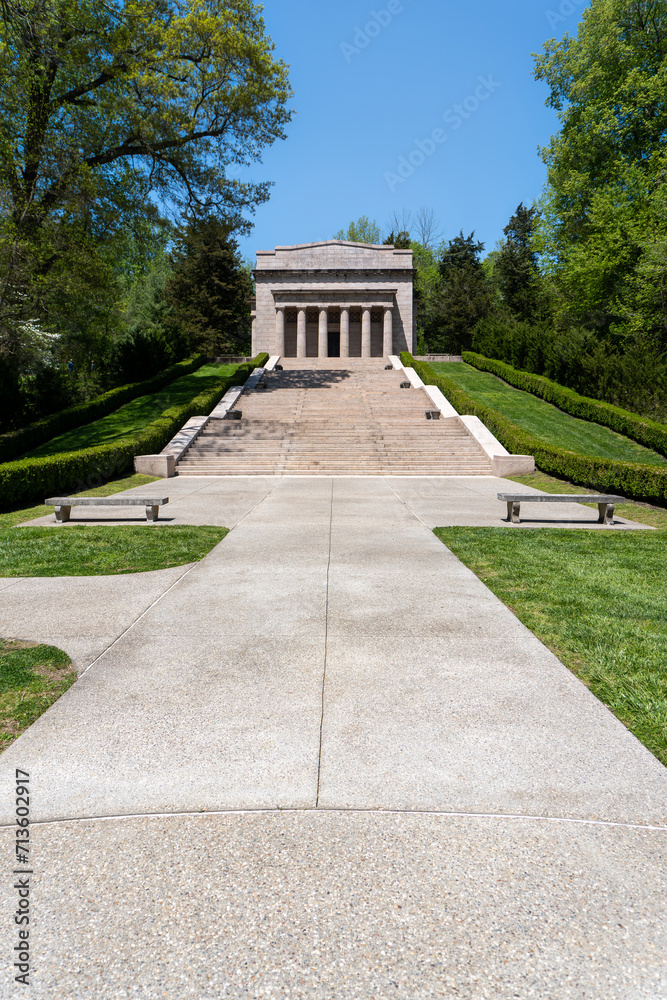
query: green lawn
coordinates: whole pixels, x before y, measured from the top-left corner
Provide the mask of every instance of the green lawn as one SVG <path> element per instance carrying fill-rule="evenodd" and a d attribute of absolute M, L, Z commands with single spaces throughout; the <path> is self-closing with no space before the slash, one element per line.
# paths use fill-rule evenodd
<path fill-rule="evenodd" d="M 76 673 L 67 654 L 55 647 L 20 641 L 0 640 L 0 750 L 4 748 L 14 740 L 65 692 L 76 681 Z"/>
<path fill-rule="evenodd" d="M 666 766 L 667 756 L 667 531 L 610 532 L 560 529 L 519 530 L 455 527 L 434 529 L 437 536 L 567 665 Z"/>
<path fill-rule="evenodd" d="M 233 373 L 240 366 L 208 364 L 188 375 L 176 380 L 157 393 L 140 397 L 126 404 L 107 416 L 91 423 L 74 429 L 27 453 L 27 457 L 37 457 L 72 451 L 110 442 L 141 429 L 170 407 L 186 403 L 202 392 L 215 385 L 220 379 Z"/>
<path fill-rule="evenodd" d="M 75 525 L 65 528 L 39 527 L 15 527 L 0 531 L 0 577 L 94 576 L 144 572 L 178 566 L 201 560 L 227 535 L 229 529 L 210 526 L 167 525 L 156 528 L 148 526 L 102 526 Z"/>
<path fill-rule="evenodd" d="M 554 406 L 526 392 L 511 387 L 490 373 L 480 371 L 462 362 L 440 362 L 430 364 L 435 371 L 451 379 L 477 401 L 501 413 L 520 427 L 552 445 L 574 451 L 580 454 L 636 463 L 664 465 L 666 460 L 659 454 L 603 426 L 573 417 L 559 410 Z"/>

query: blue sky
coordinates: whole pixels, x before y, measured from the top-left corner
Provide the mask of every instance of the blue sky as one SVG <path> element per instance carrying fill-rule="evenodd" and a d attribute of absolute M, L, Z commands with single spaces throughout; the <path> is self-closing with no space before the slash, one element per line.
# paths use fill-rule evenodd
<path fill-rule="evenodd" d="M 303 0 L 267 0 L 264 12 L 266 28 L 276 44 L 276 54 L 289 64 L 296 113 L 288 129 L 288 138 L 266 150 L 263 161 L 241 175 L 274 182 L 270 201 L 257 209 L 252 234 L 240 242 L 244 256 L 280 245 L 326 239 L 362 214 L 377 220 L 383 230 L 393 211 L 433 208 L 447 237 L 473 230 L 491 251 L 520 200 L 528 204 L 540 196 L 546 175 L 537 151 L 559 127 L 556 113 L 545 107 L 546 87 L 532 79 L 533 52 L 540 52 L 547 39 L 575 32 L 586 0 L 473 0 L 457 4 L 435 0 L 344 0 L 322 3 Z"/>

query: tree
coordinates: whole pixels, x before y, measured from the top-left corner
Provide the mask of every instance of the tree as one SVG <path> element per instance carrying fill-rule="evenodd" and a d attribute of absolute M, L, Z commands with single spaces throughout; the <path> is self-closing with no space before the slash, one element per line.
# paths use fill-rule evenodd
<path fill-rule="evenodd" d="M 65 259 L 65 270 L 75 274 L 78 263 L 95 260 L 94 251 L 125 228 L 127 216 L 140 218 L 149 209 L 151 194 L 175 212 L 186 210 L 222 212 L 238 229 L 249 226 L 242 214 L 268 198 L 268 183 L 244 183 L 229 176 L 229 165 L 257 162 L 264 148 L 283 136 L 291 114 L 286 105 L 291 95 L 285 64 L 276 60 L 258 6 L 248 0 L 37 0 L 3 0 L 0 41 L 0 237 L 3 246 L 0 291 L 0 330 L 39 311 L 56 281 L 47 282 Z"/>
<path fill-rule="evenodd" d="M 521 202 L 504 230 L 506 239 L 502 241 L 491 263 L 493 279 L 500 291 L 503 301 L 520 319 L 536 318 L 539 311 L 540 299 L 540 275 L 538 269 L 538 255 L 534 248 L 533 241 L 534 224 L 539 211 L 533 207 L 528 210 Z"/>
<path fill-rule="evenodd" d="M 405 231 L 400 231 L 396 233 L 392 231 L 383 242 L 383 245 L 394 246 L 395 249 L 411 249 L 412 245 L 409 232 Z"/>
<path fill-rule="evenodd" d="M 422 207 L 417 211 L 414 229 L 418 242 L 423 246 L 429 249 L 433 250 L 443 235 L 442 228 L 435 214 L 434 210 L 426 207 Z"/>
<path fill-rule="evenodd" d="M 343 229 L 333 235 L 333 239 L 354 242 L 378 245 L 380 242 L 380 229 L 376 221 L 370 219 L 365 215 L 356 220 L 349 223 L 347 229 Z"/>
<path fill-rule="evenodd" d="M 166 285 L 165 298 L 172 311 L 165 322 L 177 334 L 185 336 L 190 350 L 200 351 L 210 356 L 238 353 L 241 347 L 245 350 L 251 336 L 250 301 L 253 291 L 251 278 L 239 254 L 236 240 L 231 237 L 228 224 L 213 215 L 202 217 L 191 217 L 177 234 L 172 259 L 173 272 Z"/>
<path fill-rule="evenodd" d="M 548 168 L 548 183 L 542 205 L 539 240 L 547 264 L 558 283 L 566 315 L 606 334 L 626 336 L 642 329 L 667 344 L 667 313 L 662 291 L 667 260 L 663 253 L 645 269 L 647 233 L 652 247 L 661 246 L 667 237 L 667 223 L 663 212 L 666 171 L 665 137 L 667 133 L 667 6 L 663 0 L 592 0 L 579 25 L 577 36 L 547 42 L 543 54 L 536 58 L 535 77 L 549 85 L 548 104 L 559 112 L 561 128 L 542 155 Z"/>
<path fill-rule="evenodd" d="M 474 232 L 465 238 L 462 232 L 444 246 L 439 265 L 441 282 L 438 295 L 437 314 L 427 338 L 430 350 L 445 353 L 457 353 L 471 347 L 474 328 L 478 321 L 490 313 L 493 302 L 492 292 L 487 280 L 480 259 L 485 244 L 476 241 Z"/>

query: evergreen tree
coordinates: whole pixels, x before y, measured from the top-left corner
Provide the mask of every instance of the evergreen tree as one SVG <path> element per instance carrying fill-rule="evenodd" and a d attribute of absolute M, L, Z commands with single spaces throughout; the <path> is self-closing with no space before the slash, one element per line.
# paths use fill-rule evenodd
<path fill-rule="evenodd" d="M 393 245 L 395 249 L 412 249 L 412 243 L 409 232 L 405 231 L 401 231 L 396 234 L 392 231 L 387 238 L 383 241 L 383 245 Z"/>
<path fill-rule="evenodd" d="M 216 216 L 210 215 L 202 218 L 191 217 L 179 231 L 171 258 L 173 272 L 165 288 L 165 298 L 172 311 L 166 322 L 171 329 L 185 336 L 190 350 L 200 351 L 210 356 L 222 354 L 235 354 L 247 349 L 251 334 L 250 303 L 253 293 L 252 279 L 239 254 L 237 241 L 231 237 L 228 225 Z"/>
<path fill-rule="evenodd" d="M 439 263 L 441 282 L 437 311 L 438 315 L 432 326 L 432 331 L 426 331 L 430 350 L 435 353 L 458 353 L 471 347 L 474 328 L 478 321 L 488 315 L 492 308 L 493 302 L 492 290 L 488 282 L 479 257 L 485 244 L 475 241 L 474 232 L 465 238 L 462 232 L 446 244 Z"/>
<path fill-rule="evenodd" d="M 504 230 L 506 238 L 501 244 L 493 262 L 493 277 L 507 306 L 520 318 L 528 320 L 536 317 L 539 312 L 540 302 L 540 277 L 537 266 L 538 256 L 533 247 L 533 231 L 538 211 L 535 207 L 528 209 L 521 202 Z"/>

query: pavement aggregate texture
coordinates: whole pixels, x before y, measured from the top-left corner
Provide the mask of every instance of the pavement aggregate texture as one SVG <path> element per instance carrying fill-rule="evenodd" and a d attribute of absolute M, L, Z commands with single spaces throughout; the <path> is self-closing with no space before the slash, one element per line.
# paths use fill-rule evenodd
<path fill-rule="evenodd" d="M 0 757 L 1 856 L 13 857 L 14 768 L 30 771 L 35 884 L 34 966 L 29 996 L 46 997 L 237 998 L 295 997 L 310 1000 L 537 997 L 543 1000 L 667 1000 L 666 920 L 667 771 L 430 531 L 438 523 L 504 523 L 495 494 L 512 484 L 493 478 L 189 478 L 169 480 L 170 509 L 184 523 L 218 523 L 234 530 L 195 567 L 114 578 L 78 579 L 15 581 L 0 596 L 6 630 L 39 605 L 39 639 L 73 648 L 81 625 L 81 676 L 75 685 Z M 9 915 L 2 928 L 0 999 L 29 995 L 11 979 L 12 928 Z M 0 882 L 3 914 L 16 907 L 11 877 Z M 28 582 L 32 589 L 6 611 L 7 599 Z M 573 503 L 575 522 L 595 515 Z"/>

